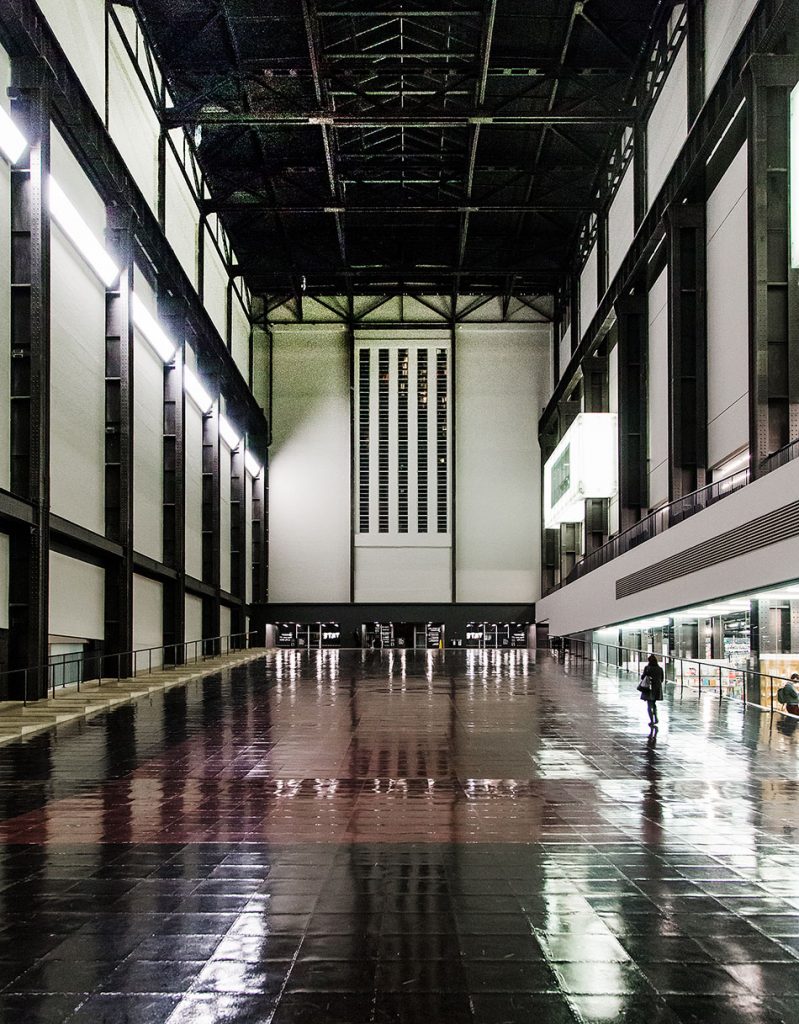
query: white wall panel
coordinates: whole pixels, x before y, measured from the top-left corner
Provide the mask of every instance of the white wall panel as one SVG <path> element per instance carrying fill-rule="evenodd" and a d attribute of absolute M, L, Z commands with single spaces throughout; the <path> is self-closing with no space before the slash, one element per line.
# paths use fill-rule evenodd
<path fill-rule="evenodd" d="M 105 571 L 100 567 L 74 559 L 52 550 L 49 557 L 49 635 L 90 639 L 102 639 L 104 635 L 104 611 Z"/>
<path fill-rule="evenodd" d="M 136 656 L 136 670 L 140 671 L 161 666 L 163 659 L 161 651 L 144 652 L 147 648 L 161 647 L 163 643 L 163 587 L 159 582 L 134 574 L 133 579 L 133 644 L 134 650 L 143 652 Z"/>
<path fill-rule="evenodd" d="M 111 25 L 109 29 L 108 90 L 108 129 L 128 168 L 153 211 L 157 211 L 157 151 L 159 132 L 159 124 L 149 99 L 126 52 L 115 26 Z"/>
<path fill-rule="evenodd" d="M 82 84 L 99 114 L 104 118 L 105 108 L 105 0 L 39 0 L 38 5 L 57 38 L 69 61 L 78 74 Z"/>
<path fill-rule="evenodd" d="M 799 492 L 799 461 L 793 461 L 634 549 L 541 600 L 536 607 L 537 620 L 549 622 L 551 634 L 576 632 L 656 614 L 794 580 L 799 562 L 799 536 L 777 543 L 645 590 L 621 600 L 616 599 L 616 580 L 708 541 L 783 506 Z"/>
<path fill-rule="evenodd" d="M 184 270 L 193 284 L 197 287 L 197 253 L 199 214 L 196 202 L 183 170 L 171 147 L 167 145 L 165 167 L 165 233 Z M 182 129 L 178 129 L 169 134 L 182 133 Z"/>
<path fill-rule="evenodd" d="M 220 514 L 219 518 L 220 528 L 220 584 L 222 589 L 229 591 L 231 584 L 231 454 L 226 444 L 222 442 L 220 446 Z"/>
<path fill-rule="evenodd" d="M 249 375 L 250 321 L 234 289 L 232 297 L 231 350 L 233 358 L 245 380 L 249 382 Z"/>
<path fill-rule="evenodd" d="M 185 465 L 186 469 L 185 492 L 185 545 L 186 573 L 200 580 L 202 573 L 202 416 L 191 400 L 187 398 L 185 420 Z"/>
<path fill-rule="evenodd" d="M 249 473 L 245 473 L 246 518 L 245 523 L 245 584 L 246 588 L 245 599 L 248 604 L 252 599 L 252 555 L 253 551 L 252 540 L 252 479 Z"/>
<path fill-rule="evenodd" d="M 227 291 L 229 278 L 224 264 L 210 233 L 206 232 L 205 240 L 204 257 L 203 303 L 222 338 L 227 339 Z"/>
<path fill-rule="evenodd" d="M 740 36 L 757 4 L 757 0 L 705 0 L 704 28 L 705 40 L 705 87 L 706 95 L 710 93 Z"/>
<path fill-rule="evenodd" d="M 223 604 L 220 608 L 220 637 L 226 637 L 231 635 L 231 609 Z M 225 648 L 223 643 L 222 649 L 224 652 Z"/>
<path fill-rule="evenodd" d="M 618 344 L 615 344 L 609 353 L 608 358 L 608 377 L 609 381 L 608 400 L 608 411 L 612 413 L 619 413 L 619 387 Z M 608 511 L 609 531 L 611 535 L 617 532 L 619 528 L 619 502 L 618 495 L 610 499 Z"/>
<path fill-rule="evenodd" d="M 535 601 L 540 581 L 540 452 L 537 435 L 537 420 L 546 401 L 550 374 L 551 330 L 548 324 L 513 328 L 503 326 L 461 327 L 457 331 L 455 368 L 456 480 L 455 504 L 457 516 L 456 595 L 458 601 Z"/>
<path fill-rule="evenodd" d="M 273 442 L 270 452 L 269 509 L 270 522 L 270 600 L 275 601 L 348 601 L 350 564 L 350 452 L 349 351 L 346 331 L 338 326 L 318 328 L 277 328 L 274 332 L 274 411 Z"/>
<path fill-rule="evenodd" d="M 598 247 L 594 243 L 580 277 L 580 339 L 584 335 L 596 311 L 598 302 L 598 284 L 597 280 L 598 262 Z"/>
<path fill-rule="evenodd" d="M 747 444 L 749 431 L 748 418 L 749 350 L 747 155 L 744 145 L 707 201 L 707 297 L 708 463 L 713 467 Z"/>
<path fill-rule="evenodd" d="M 648 298 L 648 319 L 649 327 L 648 350 L 648 447 L 649 469 L 649 506 L 654 507 L 667 500 L 669 495 L 668 460 L 669 443 L 668 429 L 668 270 L 666 267 L 650 290 Z"/>
<path fill-rule="evenodd" d="M 364 547 L 358 549 L 355 599 L 359 602 L 387 602 L 391 601 L 416 602 L 449 602 L 451 598 L 451 550 L 449 546 L 440 548 L 430 547 Z"/>
<path fill-rule="evenodd" d="M 185 638 L 187 642 L 202 639 L 202 599 L 193 595 L 186 594 L 185 599 Z M 186 658 L 193 658 L 193 652 L 190 648 Z"/>
<path fill-rule="evenodd" d="M 10 303 L 11 299 L 10 288 L 10 168 L 5 159 L 0 159 L 0 487 L 8 489 L 10 485 Z M 6 51 L 0 46 L 0 104 L 7 112 L 10 106 L 7 90 L 10 83 L 10 62 Z"/>
<path fill-rule="evenodd" d="M 0 629 L 7 629 L 9 625 L 9 537 L 4 534 L 0 534 Z"/>
<path fill-rule="evenodd" d="M 666 178 L 687 136 L 687 45 L 683 42 L 670 70 L 647 123 L 647 189 L 648 205 L 652 203 Z"/>
<path fill-rule="evenodd" d="M 58 226 L 53 224 L 51 244 L 51 447 L 50 464 L 52 509 L 57 514 L 98 533 L 104 533 L 105 363 L 105 288 Z M 52 173 L 98 239 L 105 238 L 105 207 L 57 131 L 52 130 Z"/>
<path fill-rule="evenodd" d="M 634 183 L 633 162 L 631 161 L 620 182 L 619 187 L 610 207 L 608 215 L 608 281 L 612 282 L 632 242 L 634 235 Z"/>

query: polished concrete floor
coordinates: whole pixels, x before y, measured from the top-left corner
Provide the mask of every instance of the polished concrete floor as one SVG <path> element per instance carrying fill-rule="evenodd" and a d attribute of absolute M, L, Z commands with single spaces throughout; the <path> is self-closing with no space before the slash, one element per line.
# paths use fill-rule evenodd
<path fill-rule="evenodd" d="M 525 653 L 282 652 L 76 725 L 0 748 L 0 1024 L 69 1022 L 314 1024 L 423 1021 L 427 1024 L 605 1021 L 758 1024 L 799 1020 L 799 736 L 795 721 L 668 689 L 659 731 L 651 734 L 632 679 L 533 659 Z"/>

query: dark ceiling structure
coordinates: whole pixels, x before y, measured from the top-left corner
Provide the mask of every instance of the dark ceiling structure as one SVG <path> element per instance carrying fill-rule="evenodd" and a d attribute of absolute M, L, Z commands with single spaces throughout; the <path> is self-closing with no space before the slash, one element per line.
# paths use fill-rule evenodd
<path fill-rule="evenodd" d="M 233 243 L 244 279 L 255 294 L 376 294 L 388 288 L 448 294 L 552 294 L 574 263 L 579 235 L 597 206 L 602 169 L 637 114 L 636 81 L 650 41 L 672 4 L 655 0 L 312 0 L 133 0 L 166 77 L 174 105 L 165 112 L 168 125 L 187 127 L 212 194 L 205 208 L 220 215 Z"/>

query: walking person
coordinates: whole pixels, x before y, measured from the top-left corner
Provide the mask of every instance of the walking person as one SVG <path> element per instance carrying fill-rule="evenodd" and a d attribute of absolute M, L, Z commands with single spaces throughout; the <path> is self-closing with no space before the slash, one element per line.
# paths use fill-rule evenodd
<path fill-rule="evenodd" d="M 647 663 L 643 670 L 638 688 L 641 695 L 641 699 L 647 702 L 650 727 L 655 729 L 658 723 L 657 708 L 657 701 L 663 700 L 663 690 L 664 672 L 659 663 L 656 655 L 653 653 L 649 655 Z"/>

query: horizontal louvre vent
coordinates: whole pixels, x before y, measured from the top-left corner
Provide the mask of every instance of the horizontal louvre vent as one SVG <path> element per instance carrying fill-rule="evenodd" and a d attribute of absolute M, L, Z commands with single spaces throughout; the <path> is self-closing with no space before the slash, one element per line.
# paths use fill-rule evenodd
<path fill-rule="evenodd" d="M 627 597 L 650 588 L 679 578 L 733 558 L 799 535 L 799 502 L 794 502 L 736 528 L 620 579 L 616 583 L 616 599 Z"/>

